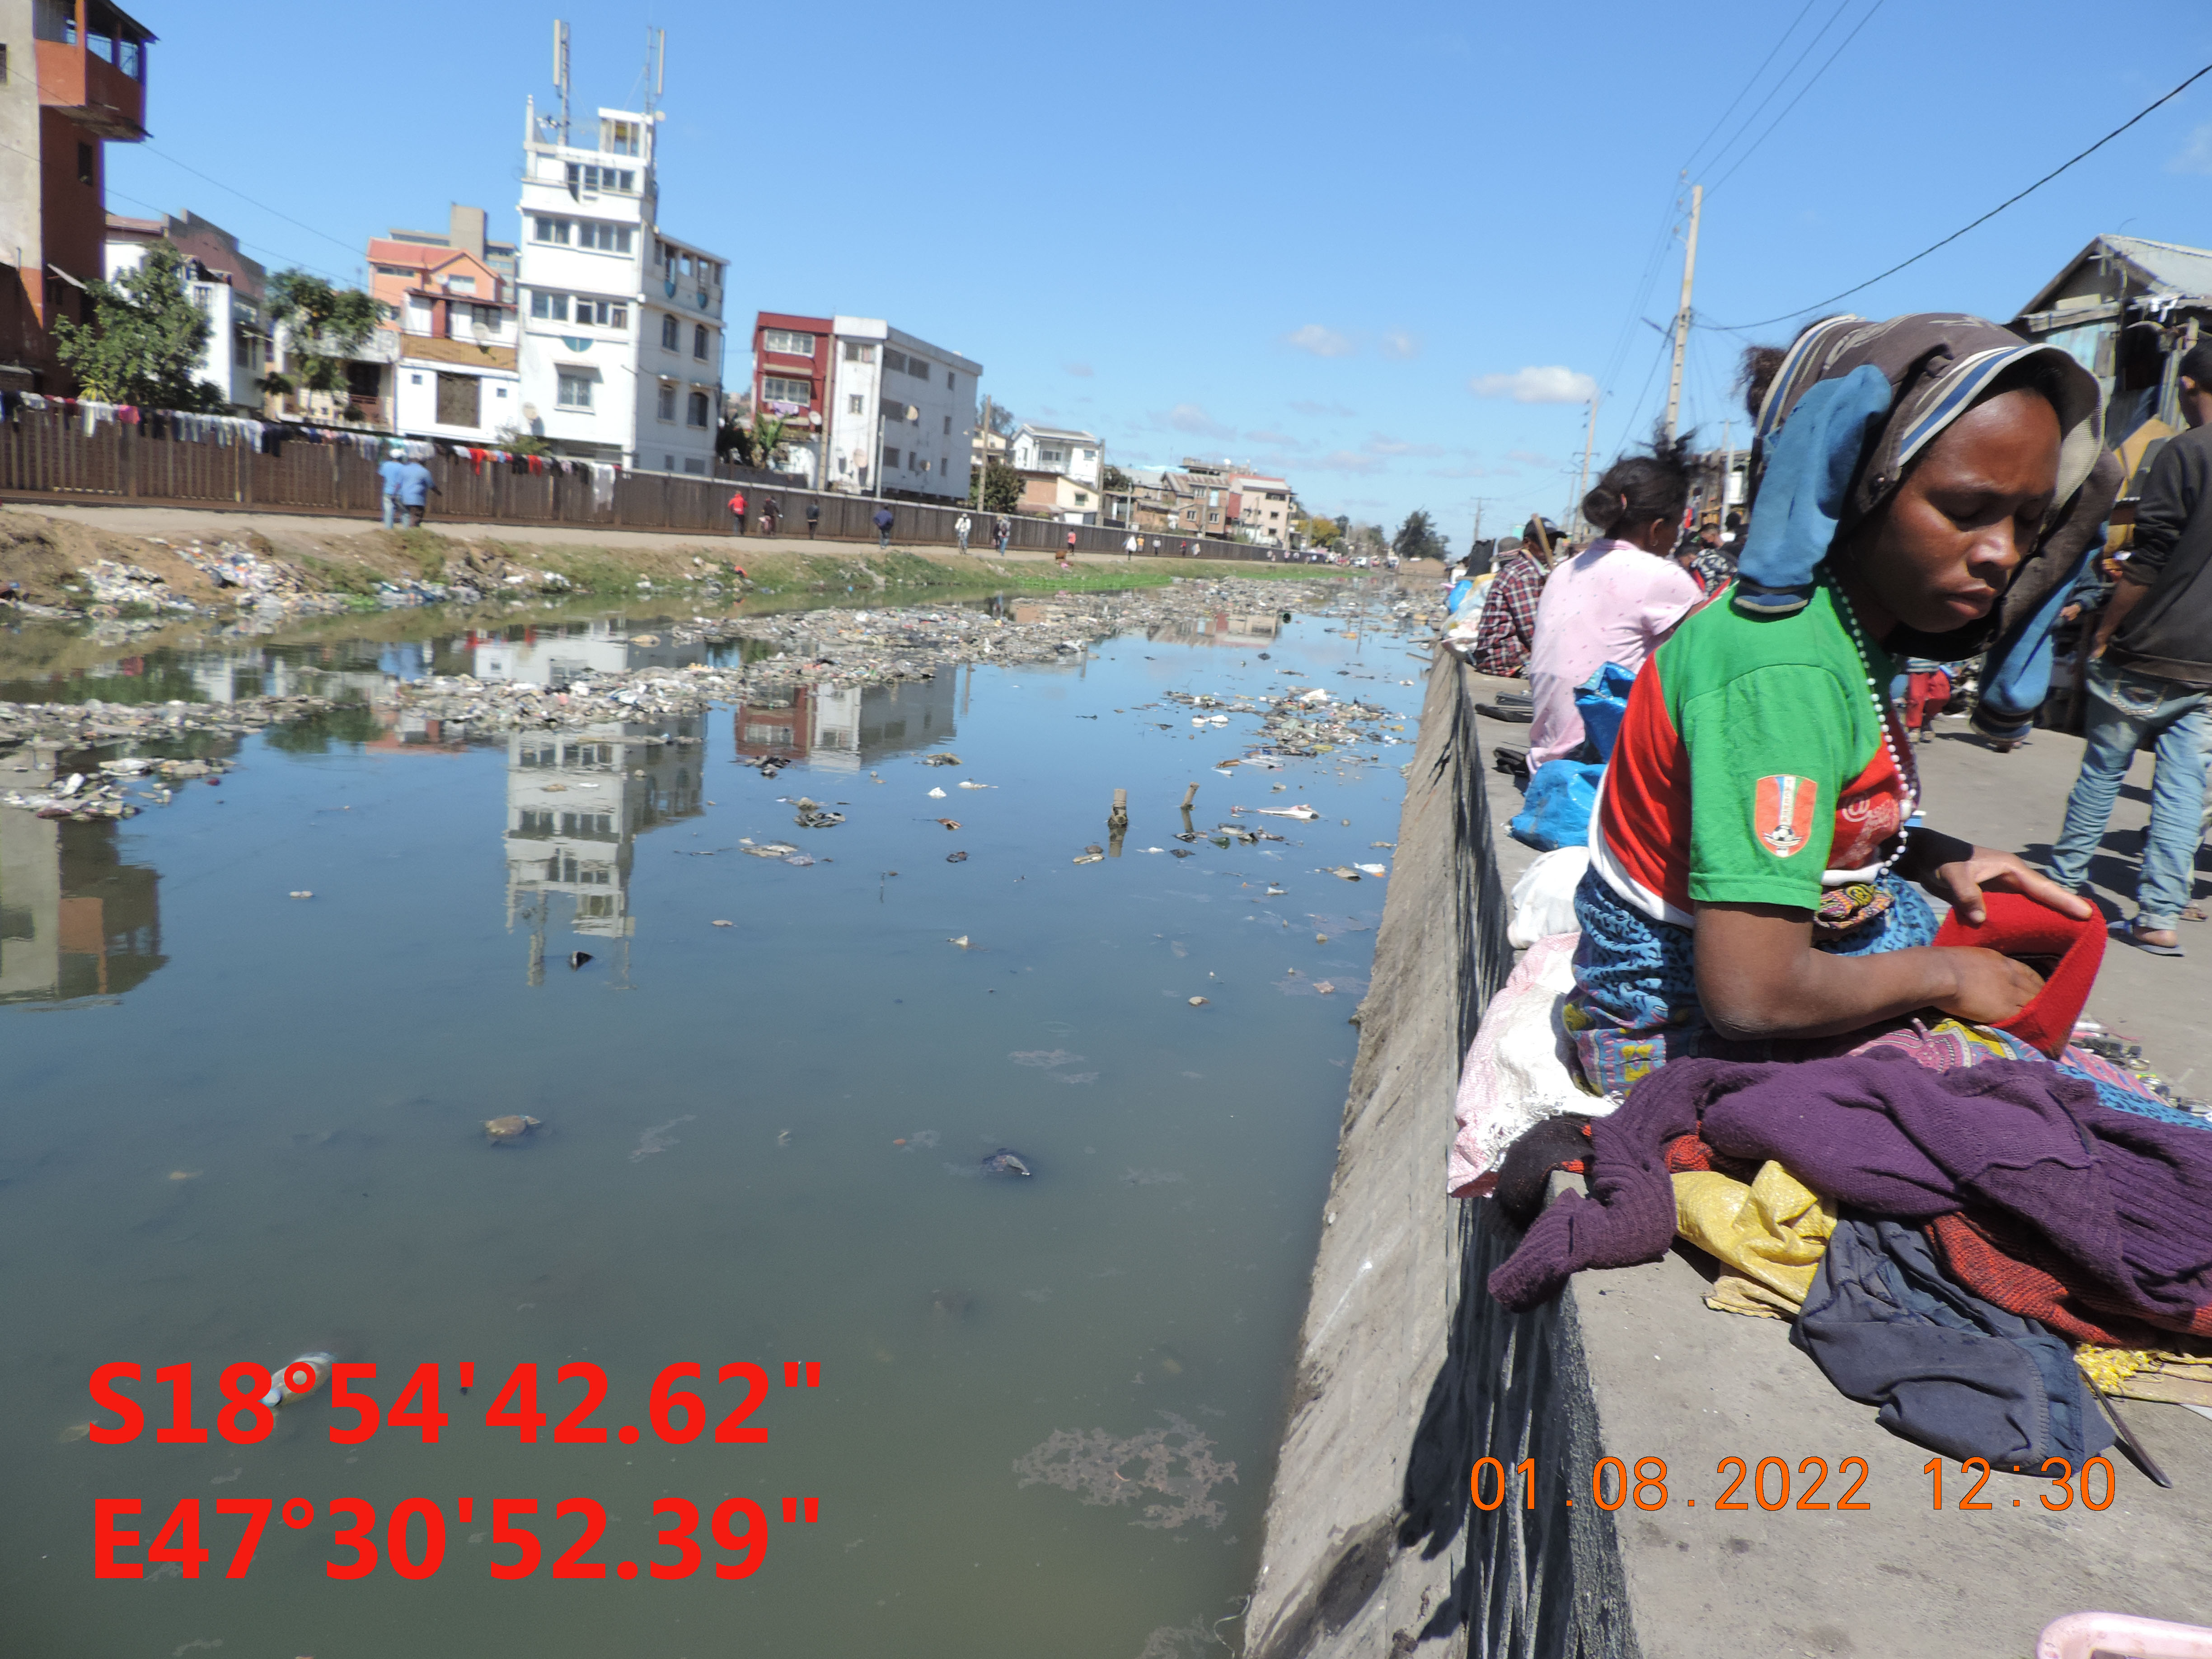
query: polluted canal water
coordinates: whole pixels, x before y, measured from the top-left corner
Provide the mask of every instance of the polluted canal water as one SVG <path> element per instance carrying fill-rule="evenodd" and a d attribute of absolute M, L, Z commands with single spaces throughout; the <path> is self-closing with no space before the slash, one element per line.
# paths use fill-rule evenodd
<path fill-rule="evenodd" d="M 458 736 L 393 697 L 428 668 L 521 679 L 532 642 L 423 634 L 423 645 L 273 642 L 148 658 L 139 672 L 206 698 L 320 663 L 313 691 L 359 701 L 340 717 L 201 747 L 231 767 L 208 779 L 124 779 L 137 817 L 81 823 L 3 805 L 0 1225 L 9 1330 L 0 1578 L 15 1653 L 842 1653 L 1170 1659 L 1229 1649 L 1249 1587 L 1388 872 L 1420 692 L 1396 589 L 1328 589 L 1321 613 L 1203 614 L 1034 661 L 618 724 Z M 310 1360 L 266 1433 L 217 1386 L 227 1367 Z M 668 623 L 605 618 L 567 631 L 602 672 L 671 645 Z M 1297 740 L 1349 698 L 1386 712 L 1352 748 Z M 146 1420 L 125 1444 L 87 1380 L 112 1364 Z M 191 1366 L 191 1419 L 179 1435 L 166 1367 Z M 95 1526 L 137 1535 L 103 1547 L 128 1577 L 94 1577 Z"/>

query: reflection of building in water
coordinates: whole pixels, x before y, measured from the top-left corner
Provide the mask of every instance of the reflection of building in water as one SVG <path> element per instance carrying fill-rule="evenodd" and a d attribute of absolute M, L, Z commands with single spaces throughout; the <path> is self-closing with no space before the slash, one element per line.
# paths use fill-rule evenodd
<path fill-rule="evenodd" d="M 116 825 L 41 819 L 26 811 L 0 811 L 0 1003 L 52 1001 L 128 992 L 161 967 L 156 872 L 122 864 L 118 857 Z"/>
<path fill-rule="evenodd" d="M 707 647 L 700 642 L 678 643 L 657 626 L 635 625 L 624 617 L 612 617 L 568 623 L 517 625 L 496 634 L 471 634 L 467 636 L 471 672 L 479 679 L 525 683 L 557 690 L 591 675 L 659 667 L 679 668 L 706 660 Z"/>
<path fill-rule="evenodd" d="M 833 769 L 853 770 L 891 754 L 949 739 L 955 734 L 954 674 L 947 672 L 930 680 L 855 687 L 801 685 L 760 692 L 738 706 L 732 720 L 736 754 L 742 762 L 773 757 L 807 761 Z"/>
<path fill-rule="evenodd" d="M 1158 642 L 1237 647 L 1267 643 L 1278 638 L 1285 618 L 1281 613 L 1234 613 L 1218 611 L 1211 614 L 1173 619 L 1147 628 L 1147 639 Z"/>
<path fill-rule="evenodd" d="M 700 813 L 702 792 L 698 743 L 703 722 L 694 717 L 643 725 L 608 723 L 567 732 L 518 734 L 510 738 L 506 837 L 508 926 L 521 919 L 531 927 L 530 981 L 542 981 L 546 931 L 562 917 L 574 933 L 626 941 L 635 931 L 627 901 L 636 836 L 665 823 Z"/>

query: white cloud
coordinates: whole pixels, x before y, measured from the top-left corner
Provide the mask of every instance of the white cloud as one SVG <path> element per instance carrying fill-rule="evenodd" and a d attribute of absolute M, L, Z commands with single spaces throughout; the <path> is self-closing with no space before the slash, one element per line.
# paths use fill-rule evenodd
<path fill-rule="evenodd" d="M 1507 459 L 1540 468 L 1555 468 L 1561 463 L 1540 453 L 1526 450 L 1516 449 L 1507 452 Z"/>
<path fill-rule="evenodd" d="M 1351 356 L 1355 349 L 1352 342 L 1346 336 L 1316 323 L 1310 323 L 1284 337 L 1284 343 L 1324 359 Z"/>
<path fill-rule="evenodd" d="M 1469 390 L 1478 397 L 1488 398 L 1507 398 L 1522 404 L 1572 404 L 1587 402 L 1595 395 L 1597 388 L 1593 376 L 1560 366 L 1526 367 L 1510 374 L 1496 374 L 1476 376 L 1468 380 Z"/>
<path fill-rule="evenodd" d="M 1246 432 L 1245 438 L 1249 441 L 1268 445 L 1277 448 L 1295 449 L 1305 447 L 1304 441 L 1291 434 L 1265 428 Z"/>
<path fill-rule="evenodd" d="M 1155 426 L 1164 426 L 1176 431 L 1203 436 L 1226 437 L 1234 435 L 1232 429 L 1213 420 L 1200 405 L 1187 402 L 1176 404 L 1164 415 L 1154 415 L 1152 418 Z"/>
<path fill-rule="evenodd" d="M 2212 123 L 2194 129 L 2185 149 L 2168 162 L 2168 170 L 2172 172 L 2212 175 Z"/>
<path fill-rule="evenodd" d="M 1332 416 L 1340 418 L 1353 418 L 1355 411 L 1340 403 L 1327 404 L 1308 400 L 1294 400 L 1288 405 L 1294 412 L 1309 416 Z"/>
<path fill-rule="evenodd" d="M 1380 346 L 1381 354 L 1387 358 L 1410 360 L 1418 356 L 1422 349 L 1422 343 L 1418 337 L 1404 331 L 1392 330 L 1383 333 Z"/>
<path fill-rule="evenodd" d="M 1429 457 L 1439 456 L 1446 453 L 1441 446 L 1421 444 L 1399 440 L 1377 433 L 1370 434 L 1364 447 L 1370 454 L 1387 457 L 1402 456 Z"/>
<path fill-rule="evenodd" d="M 1072 376 L 1080 378 L 1092 378 L 1094 372 L 1092 366 L 1087 362 L 1070 362 L 1063 364 L 1064 372 Z"/>
<path fill-rule="evenodd" d="M 1385 464 L 1382 458 L 1348 450 L 1338 449 L 1316 459 L 1300 462 L 1300 468 L 1305 471 L 1361 474 L 1376 472 L 1383 470 Z"/>

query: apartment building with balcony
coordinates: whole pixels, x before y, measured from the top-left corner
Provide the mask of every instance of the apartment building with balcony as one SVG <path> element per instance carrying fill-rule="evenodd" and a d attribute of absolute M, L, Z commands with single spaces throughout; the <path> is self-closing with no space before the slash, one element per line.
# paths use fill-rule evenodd
<path fill-rule="evenodd" d="M 559 454 L 649 471 L 711 476 L 722 382 L 725 258 L 671 236 L 659 224 L 656 159 L 662 114 L 600 108 L 591 142 L 580 143 L 556 121 L 540 118 L 533 101 L 527 110 L 517 263 L 518 357 L 522 423 Z"/>
<path fill-rule="evenodd" d="M 380 313 L 379 334 L 392 343 L 392 426 L 404 434 L 495 446 L 505 433 L 522 428 L 514 248 L 486 240 L 486 216 L 482 209 L 455 204 L 446 234 L 394 229 L 386 238 L 371 238 L 368 249 L 370 289 Z"/>
<path fill-rule="evenodd" d="M 87 285 L 104 274 L 106 260 L 105 145 L 143 140 L 149 31 L 106 0 L 0 0 L 0 388 L 72 392 L 76 385 L 55 356 L 52 325 L 58 317 L 82 323 L 90 316 Z"/>
<path fill-rule="evenodd" d="M 787 465 L 830 489 L 930 501 L 966 501 L 976 429 L 981 365 L 872 318 L 760 312 L 755 325 L 753 408 L 786 419 L 793 431 Z M 825 434 L 829 455 L 825 485 L 823 458 Z"/>
<path fill-rule="evenodd" d="M 1011 464 L 1023 479 L 1019 510 L 1067 524 L 1096 525 L 1101 522 L 1105 447 L 1097 435 L 1085 431 L 1049 428 L 1024 422 L 1012 434 L 1010 445 Z"/>
<path fill-rule="evenodd" d="M 234 235 L 188 211 L 181 219 L 170 214 L 158 219 L 107 215 L 102 274 L 111 282 L 141 266 L 154 243 L 167 241 L 184 257 L 182 276 L 186 292 L 209 317 L 210 327 L 197 376 L 234 409 L 258 410 L 264 399 L 257 384 L 268 367 L 270 337 L 264 307 L 265 269 L 242 252 Z"/>

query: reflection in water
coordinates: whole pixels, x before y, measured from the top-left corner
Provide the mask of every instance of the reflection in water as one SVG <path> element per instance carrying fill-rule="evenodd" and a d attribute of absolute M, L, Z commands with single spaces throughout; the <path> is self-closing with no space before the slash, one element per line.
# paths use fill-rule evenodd
<path fill-rule="evenodd" d="M 742 761 L 807 759 L 830 770 L 853 771 L 891 755 L 949 740 L 956 734 L 954 674 L 949 671 L 932 679 L 858 687 L 800 685 L 762 692 L 738 706 L 732 722 L 736 754 Z"/>
<path fill-rule="evenodd" d="M 636 723 L 595 725 L 574 732 L 517 734 L 509 739 L 506 839 L 508 927 L 520 921 L 530 928 L 528 983 L 543 983 L 547 933 L 558 912 L 574 933 L 623 942 L 617 982 L 628 973 L 627 942 L 635 930 L 628 901 L 636 836 L 665 823 L 700 814 L 702 797 L 696 750 L 702 741 L 703 720 L 696 717 L 658 723 L 652 731 Z"/>
<path fill-rule="evenodd" d="M 112 995 L 131 990 L 162 966 L 156 872 L 119 862 L 116 824 L 42 819 L 27 811 L 0 811 L 0 1002 L 59 1002 L 82 997 Z"/>
<path fill-rule="evenodd" d="M 1178 618 L 1156 624 L 1147 629 L 1147 638 L 1157 642 L 1237 647 L 1267 644 L 1277 639 L 1287 617 L 1286 612 L 1238 613 L 1218 611 L 1204 615 Z"/>
<path fill-rule="evenodd" d="M 481 680 L 524 683 L 559 690 L 593 674 L 658 668 L 679 668 L 707 660 L 707 647 L 699 642 L 677 642 L 664 624 L 634 624 L 626 617 L 616 617 L 569 623 L 517 626 L 492 634 L 471 633 L 465 639 L 471 673 Z"/>

